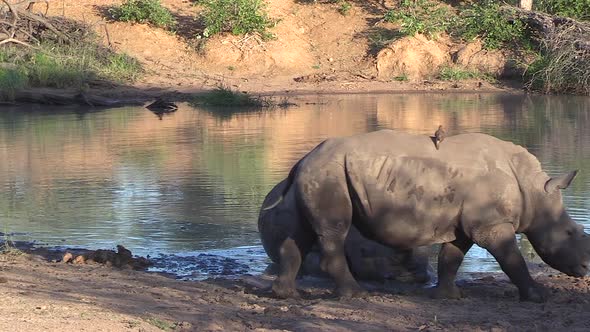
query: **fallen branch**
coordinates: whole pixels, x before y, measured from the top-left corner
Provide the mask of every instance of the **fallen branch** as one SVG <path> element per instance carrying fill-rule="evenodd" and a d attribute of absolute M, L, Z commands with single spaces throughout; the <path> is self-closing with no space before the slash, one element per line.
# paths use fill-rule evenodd
<path fill-rule="evenodd" d="M 26 46 L 30 48 L 37 49 L 39 49 L 38 48 L 30 44 L 19 40 L 14 38 L 8 38 L 1 41 L 0 40 L 0 45 L 6 44 L 9 43 L 14 43 Z"/>

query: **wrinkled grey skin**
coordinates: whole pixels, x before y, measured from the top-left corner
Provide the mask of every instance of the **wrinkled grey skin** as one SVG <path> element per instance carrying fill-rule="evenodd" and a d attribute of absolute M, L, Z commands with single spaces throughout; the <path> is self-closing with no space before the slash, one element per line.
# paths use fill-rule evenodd
<path fill-rule="evenodd" d="M 438 284 L 433 293 L 435 297 L 458 298 L 461 294 L 454 281 L 464 256 L 474 243 L 490 252 L 510 279 L 518 288 L 521 300 L 540 302 L 545 299 L 545 292 L 531 277 L 516 242 L 515 233 L 524 233 L 542 259 L 552 267 L 571 276 L 580 277 L 587 273 L 590 247 L 589 238 L 580 225 L 573 222 L 564 209 L 560 189 L 566 189 L 575 176 L 576 171 L 553 179 L 543 172 L 537 159 L 522 147 L 482 134 L 464 134 L 448 137 L 437 151 L 429 136 L 415 135 L 386 130 L 366 134 L 325 140 L 294 166 L 289 175 L 289 186 L 284 199 L 293 194 L 299 212 L 310 226 L 297 232 L 281 244 L 280 255 L 291 259 L 281 261 L 281 271 L 273 286 L 275 294 L 282 297 L 296 296 L 295 278 L 302 254 L 316 238 L 322 253 L 321 267 L 336 281 L 338 293 L 342 296 L 356 296 L 364 293 L 349 270 L 345 255 L 345 240 L 352 223 L 366 237 L 393 248 L 406 249 L 442 243 L 438 259 Z"/>
<path fill-rule="evenodd" d="M 390 280 L 423 283 L 429 281 L 431 270 L 428 261 L 430 247 L 423 247 L 407 250 L 395 250 L 363 237 L 355 227 L 351 226 L 345 242 L 345 253 L 350 270 L 356 279 L 381 281 Z M 299 215 L 293 193 L 287 193 L 283 200 L 279 200 L 283 192 L 287 192 L 288 181 L 285 179 L 276 185 L 268 194 L 263 202 L 258 221 L 258 226 L 263 246 L 273 262 L 271 268 L 281 267 L 281 246 L 288 238 L 297 239 L 299 233 L 304 239 L 313 232 L 308 224 Z M 320 254 L 318 245 L 305 246 L 309 252 L 301 255 L 302 262 L 299 273 L 320 276 L 326 275 L 320 268 Z M 280 203 L 271 208 L 267 208 L 276 202 Z M 295 265 L 299 265 L 299 258 L 296 258 Z M 285 262 L 288 267 L 293 263 Z M 282 259 L 288 260 L 289 256 Z"/>

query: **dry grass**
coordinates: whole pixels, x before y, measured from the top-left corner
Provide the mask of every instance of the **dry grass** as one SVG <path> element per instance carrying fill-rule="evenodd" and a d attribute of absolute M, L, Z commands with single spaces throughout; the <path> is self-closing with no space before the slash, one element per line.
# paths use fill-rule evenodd
<path fill-rule="evenodd" d="M 533 63 L 527 71 L 528 80 L 526 85 L 528 89 L 539 90 L 545 93 L 567 93 L 585 95 L 590 95 L 590 46 L 585 43 L 581 36 L 576 36 L 577 28 L 571 25 L 556 28 L 556 32 L 541 40 L 541 54 L 538 60 Z"/>

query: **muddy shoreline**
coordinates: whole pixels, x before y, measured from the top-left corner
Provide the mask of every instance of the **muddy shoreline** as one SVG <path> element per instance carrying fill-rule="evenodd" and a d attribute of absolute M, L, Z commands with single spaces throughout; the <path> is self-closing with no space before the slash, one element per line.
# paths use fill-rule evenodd
<path fill-rule="evenodd" d="M 519 302 L 517 290 L 502 273 L 472 273 L 462 276 L 458 283 L 467 297 L 460 300 L 434 300 L 429 297 L 424 285 L 411 285 L 392 282 L 380 283 L 361 283 L 369 292 L 369 297 L 357 299 L 337 299 L 332 294 L 333 283 L 326 279 L 307 277 L 297 280 L 303 298 L 299 300 L 282 300 L 273 298 L 269 289 L 273 276 L 244 274 L 232 277 L 211 278 L 201 281 L 181 281 L 166 275 L 110 266 L 103 264 L 63 264 L 35 254 L 6 252 L 0 253 L 0 295 L 4 299 L 0 304 L 0 330 L 29 331 L 162 331 L 359 331 L 513 331 L 566 330 L 579 331 L 590 329 L 590 319 L 586 316 L 589 309 L 590 277 L 573 279 L 539 264 L 530 264 L 533 277 L 548 288 L 550 296 L 545 304 Z"/>
<path fill-rule="evenodd" d="M 74 89 L 34 88 L 18 91 L 15 95 L 14 101 L 3 101 L 0 106 L 41 105 L 64 106 L 82 106 L 90 108 L 104 109 L 131 106 L 141 106 L 159 97 L 163 97 L 170 101 L 179 102 L 189 101 L 194 95 L 204 94 L 220 86 L 237 91 L 245 92 L 253 96 L 259 96 L 275 98 L 316 95 L 369 94 L 410 94 L 433 93 L 493 93 L 522 94 L 527 93 L 516 81 L 506 81 L 494 84 L 479 80 L 471 80 L 458 82 L 442 81 L 425 81 L 417 83 L 409 83 L 374 81 L 351 81 L 345 80 L 329 82 L 311 83 L 298 83 L 291 80 L 273 80 L 262 82 L 250 79 L 241 80 L 224 80 L 219 82 L 199 84 L 182 88 L 174 87 L 160 87 L 136 85 L 132 86 L 115 86 L 107 88 L 92 88 L 83 93 Z"/>

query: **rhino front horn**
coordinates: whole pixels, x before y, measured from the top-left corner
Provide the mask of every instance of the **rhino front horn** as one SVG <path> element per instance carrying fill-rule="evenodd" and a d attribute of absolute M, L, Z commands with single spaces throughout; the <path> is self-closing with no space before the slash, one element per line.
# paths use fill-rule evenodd
<path fill-rule="evenodd" d="M 546 182 L 544 188 L 547 193 L 551 193 L 558 189 L 566 189 L 571 183 L 576 176 L 579 170 L 575 170 L 571 172 L 566 174 L 551 178 Z"/>

